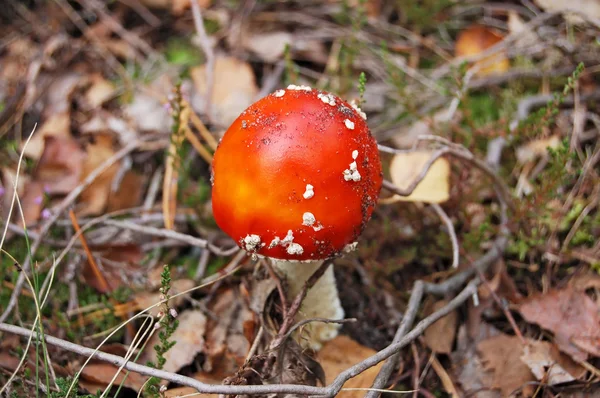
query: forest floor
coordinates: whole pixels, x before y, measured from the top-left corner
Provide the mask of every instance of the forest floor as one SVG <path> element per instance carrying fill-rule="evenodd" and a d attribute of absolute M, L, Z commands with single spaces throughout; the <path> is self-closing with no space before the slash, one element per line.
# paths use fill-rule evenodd
<path fill-rule="evenodd" d="M 5 0 L 0 17 L 0 397 L 177 396 L 374 396 L 474 397 L 582 397 L 600 394 L 600 91 L 600 7 L 597 2 L 553 0 L 491 2 L 438 0 L 404 2 L 377 0 L 268 1 L 198 0 Z M 346 317 L 337 336 L 316 352 L 302 348 L 303 329 L 290 338 L 295 313 L 285 309 L 287 281 L 243 251 L 217 225 L 212 215 L 210 165 L 219 141 L 230 124 L 253 102 L 290 84 L 307 85 L 359 103 L 380 149 L 385 181 L 379 201 L 354 253 L 334 259 L 336 281 Z"/>

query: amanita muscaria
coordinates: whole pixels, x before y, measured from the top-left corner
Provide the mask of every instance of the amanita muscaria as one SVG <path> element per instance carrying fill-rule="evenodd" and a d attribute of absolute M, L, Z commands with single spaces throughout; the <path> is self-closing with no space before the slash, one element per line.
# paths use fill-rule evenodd
<path fill-rule="evenodd" d="M 368 128 L 365 114 L 357 107 L 348 103 L 334 95 L 304 86 L 289 85 L 287 89 L 278 90 L 254 103 L 237 118 L 225 133 L 215 154 L 212 166 L 212 205 L 216 224 L 250 254 L 267 257 L 287 279 L 290 297 L 295 297 L 308 277 L 325 261 L 356 247 L 356 241 L 370 218 L 382 186 L 382 169 L 377 145 Z M 338 296 L 331 265 L 309 292 L 302 305 L 301 314 L 303 318 L 319 317 L 340 320 L 344 315 Z M 339 326 L 335 324 L 311 323 L 307 342 L 310 347 L 318 349 L 322 343 L 336 336 Z"/>

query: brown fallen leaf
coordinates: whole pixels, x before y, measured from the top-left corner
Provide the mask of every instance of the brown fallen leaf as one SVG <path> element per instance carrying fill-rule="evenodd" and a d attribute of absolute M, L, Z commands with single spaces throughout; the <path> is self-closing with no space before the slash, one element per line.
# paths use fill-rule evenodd
<path fill-rule="evenodd" d="M 137 392 L 142 388 L 146 381 L 147 377 L 135 372 L 127 372 L 125 369 L 118 373 L 118 367 L 105 362 L 92 362 L 82 369 L 79 381 L 83 387 L 92 393 L 95 393 L 98 388 L 104 389 L 111 381 L 117 372 L 118 374 L 113 384 L 113 385 L 119 386 L 122 382 L 125 387 L 132 389 Z"/>
<path fill-rule="evenodd" d="M 471 56 L 479 54 L 503 40 L 503 36 L 497 32 L 479 24 L 474 24 L 460 32 L 455 43 L 455 55 L 458 57 Z M 500 51 L 487 57 L 486 57 L 475 63 L 479 68 L 476 74 L 482 76 L 506 72 L 510 67 L 510 63 L 506 55 L 505 51 Z"/>
<path fill-rule="evenodd" d="M 103 212 L 108 202 L 108 198 L 111 192 L 112 181 L 119 169 L 119 164 L 115 163 L 96 178 L 81 194 L 80 199 L 81 208 L 79 209 L 78 216 L 89 215 L 96 215 Z M 99 134 L 94 136 L 95 142 L 87 145 L 86 150 L 87 155 L 85 157 L 82 168 L 81 180 L 84 179 L 100 165 L 114 154 L 112 136 L 108 134 Z"/>
<path fill-rule="evenodd" d="M 200 310 L 187 310 L 178 315 L 179 326 L 171 337 L 171 341 L 177 342 L 171 349 L 164 354 L 166 361 L 162 369 L 169 372 L 177 372 L 182 368 L 192 363 L 197 355 L 206 351 L 204 335 L 205 334 L 207 318 Z M 159 334 L 155 333 L 147 344 L 146 349 L 142 355 L 141 363 L 156 360 L 156 354 L 153 347 L 160 343 Z"/>
<path fill-rule="evenodd" d="M 206 346 L 207 360 L 204 369 L 209 371 L 212 370 L 213 362 L 221 357 L 227 350 L 227 338 L 230 328 L 239 309 L 241 304 L 234 291 L 231 289 L 219 293 L 217 298 L 209 308 L 214 313 L 219 315 L 217 320 L 210 319 L 208 330 L 206 337 Z"/>
<path fill-rule="evenodd" d="M 452 350 L 452 349 L 456 335 L 456 329 L 458 321 L 458 315 L 457 311 L 452 311 L 452 312 L 438 320 L 425 330 L 424 335 L 424 339 L 427 346 L 433 351 L 438 353 L 449 354 Z M 427 308 L 426 313 L 430 314 L 443 307 L 449 302 L 446 300 L 438 300 Z"/>
<path fill-rule="evenodd" d="M 154 292 L 146 291 L 142 291 L 135 294 L 134 299 L 139 310 L 144 310 L 152 306 L 161 301 L 160 297 L 161 295 L 158 291 Z M 188 290 L 195 286 L 195 282 L 190 279 L 178 279 L 171 282 L 170 294 L 173 296 Z M 171 307 L 176 308 L 180 307 L 188 297 L 185 295 L 180 295 L 169 300 Z M 156 306 L 149 311 L 148 313 L 156 317 L 160 310 L 160 306 Z"/>
<path fill-rule="evenodd" d="M 568 21 L 575 24 L 584 24 L 586 20 L 579 15 L 571 11 L 575 10 L 578 11 L 588 19 L 600 19 L 600 3 L 595 0 L 535 0 L 534 2 L 545 11 L 550 13 L 553 12 L 560 12 L 564 13 Z"/>
<path fill-rule="evenodd" d="M 33 181 L 29 181 L 25 186 L 24 193 L 20 199 L 23 213 L 23 217 L 19 214 L 17 217 L 19 224 L 23 226 L 23 220 L 26 226 L 36 223 L 39 219 L 42 211 L 43 205 L 44 193 L 43 184 L 35 180 Z"/>
<path fill-rule="evenodd" d="M 70 113 L 68 112 L 57 113 L 50 115 L 39 127 L 31 138 L 27 144 L 24 140 L 21 147 L 25 156 L 38 161 L 42 155 L 47 144 L 46 137 L 50 137 L 52 136 L 67 139 L 71 138 L 70 127 Z"/>
<path fill-rule="evenodd" d="M 82 177 L 83 165 L 85 157 L 85 153 L 77 142 L 70 137 L 54 136 L 47 136 L 45 139 L 45 145 L 34 175 L 36 180 L 43 184 L 47 193 L 52 194 L 66 194 L 72 191 L 79 183 Z"/>
<path fill-rule="evenodd" d="M 106 212 L 112 212 L 124 209 L 126 209 L 138 206 L 140 202 L 143 186 L 143 177 L 139 174 L 133 171 L 127 171 L 125 174 L 118 188 L 115 192 L 111 192 L 108 198 Z"/>
<path fill-rule="evenodd" d="M 482 341 L 477 346 L 477 350 L 486 369 L 493 372 L 493 380 L 492 387 L 501 390 L 503 396 L 508 397 L 516 391 L 520 390 L 523 396 L 531 396 L 533 392 L 533 387 L 526 384 L 536 380 L 534 376 L 527 365 L 521 361 L 520 357 L 523 349 L 519 338 L 502 334 Z"/>
<path fill-rule="evenodd" d="M 423 179 L 409 196 L 394 195 L 388 202 L 399 201 L 434 203 L 442 203 L 449 199 L 450 164 L 445 158 L 438 158 L 431 166 Z M 433 151 L 426 151 L 420 150 L 396 154 L 392 160 L 390 167 L 390 172 L 391 178 L 395 185 L 402 189 L 406 189 L 417 179 L 424 167 L 431 158 Z"/>
<path fill-rule="evenodd" d="M 361 345 L 347 336 L 341 334 L 335 338 L 325 343 L 322 348 L 318 353 L 317 359 L 325 372 L 327 384 L 331 383 L 335 377 L 343 371 L 370 356 L 374 355 L 377 351 Z M 383 363 L 381 363 L 368 369 L 364 372 L 349 380 L 344 384 L 343 388 L 370 388 L 378 373 Z M 347 398 L 364 397 L 365 391 L 340 391 L 338 396 Z"/>
<path fill-rule="evenodd" d="M 460 384 L 462 391 L 462 396 L 467 396 L 477 398 L 500 398 L 500 393 L 496 390 L 492 389 L 493 383 L 493 373 L 486 370 L 479 355 L 477 355 L 476 344 L 481 341 L 500 334 L 500 332 L 492 326 L 486 323 L 480 323 L 479 327 L 469 333 L 468 327 L 464 324 L 460 326 L 457 334 L 456 350 L 450 354 L 450 358 L 452 362 L 452 371 Z M 475 315 L 469 312 L 469 318 Z"/>
<path fill-rule="evenodd" d="M 554 333 L 554 340 L 560 350 L 568 354 L 576 361 L 583 361 L 587 359 L 589 354 L 600 357 L 600 315 L 596 303 L 582 291 L 575 291 L 572 287 L 560 290 L 552 290 L 545 294 L 539 294 L 526 298 L 518 309 L 526 321 L 536 324 Z"/>
<path fill-rule="evenodd" d="M 537 379 L 549 385 L 553 385 L 573 381 L 581 378 L 586 374 L 586 370 L 581 366 L 576 363 L 568 356 L 559 352 L 554 345 L 545 341 L 533 341 L 529 340 L 527 345 L 523 348 L 523 352 L 520 358 L 526 364 Z"/>
<path fill-rule="evenodd" d="M 212 111 L 213 117 L 220 125 L 227 126 L 233 122 L 249 105 L 253 103 L 259 92 L 253 70 L 249 64 L 232 57 L 221 57 L 216 58 L 215 64 L 213 90 L 211 97 Z M 202 109 L 206 100 L 205 98 L 207 90 L 205 65 L 191 69 L 190 73 L 194 83 L 196 91 L 199 96 L 194 97 L 193 102 L 194 107 Z"/>
<path fill-rule="evenodd" d="M 154 96 L 147 92 L 137 91 L 134 96 L 133 101 L 124 107 L 124 113 L 126 116 L 138 130 L 143 132 L 148 131 L 157 131 L 163 133 L 169 132 L 172 124 L 172 118 L 162 102 Z"/>
<path fill-rule="evenodd" d="M 102 75 L 98 74 L 93 74 L 90 78 L 91 85 L 86 91 L 84 95 L 84 99 L 87 106 L 91 109 L 97 108 L 106 102 L 114 97 L 116 93 L 116 87 L 112 83 L 105 79 Z"/>

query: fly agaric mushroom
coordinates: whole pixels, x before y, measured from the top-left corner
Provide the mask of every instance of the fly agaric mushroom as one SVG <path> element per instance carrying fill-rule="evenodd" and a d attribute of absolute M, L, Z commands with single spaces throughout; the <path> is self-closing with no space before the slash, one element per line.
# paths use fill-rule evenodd
<path fill-rule="evenodd" d="M 356 241 L 370 218 L 382 185 L 382 169 L 376 142 L 368 128 L 365 114 L 358 108 L 331 94 L 303 86 L 290 85 L 286 90 L 278 90 L 253 104 L 238 117 L 225 133 L 215 153 L 212 166 L 212 205 L 215 220 L 219 226 L 250 254 L 269 258 L 277 269 L 286 276 L 290 297 L 295 297 L 305 282 L 323 262 L 356 247 Z M 307 294 L 300 311 L 304 318 L 342 319 L 344 314 L 339 300 L 332 265 Z M 302 343 L 318 350 L 323 342 L 335 337 L 339 328 L 337 324 L 311 323 L 309 327 L 309 339 Z"/>

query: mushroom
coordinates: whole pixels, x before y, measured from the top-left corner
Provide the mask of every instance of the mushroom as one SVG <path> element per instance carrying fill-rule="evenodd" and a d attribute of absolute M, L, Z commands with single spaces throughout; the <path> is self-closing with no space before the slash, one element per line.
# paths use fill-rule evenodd
<path fill-rule="evenodd" d="M 254 103 L 235 120 L 224 135 L 215 153 L 212 166 L 212 205 L 215 220 L 221 229 L 235 240 L 241 248 L 254 256 L 265 256 L 287 278 L 290 297 L 295 297 L 305 282 L 323 262 L 356 248 L 356 241 L 370 218 L 382 185 L 382 168 L 377 145 L 368 128 L 365 115 L 356 105 L 352 105 L 334 95 L 304 86 L 289 85 L 287 89 L 278 90 Z M 345 316 L 338 296 L 332 265 L 307 294 L 300 310 L 300 316 L 307 318 L 319 317 L 338 320 Z M 308 338 L 302 344 L 318 350 L 324 341 L 335 338 L 340 325 L 314 322 L 308 326 Z"/>

